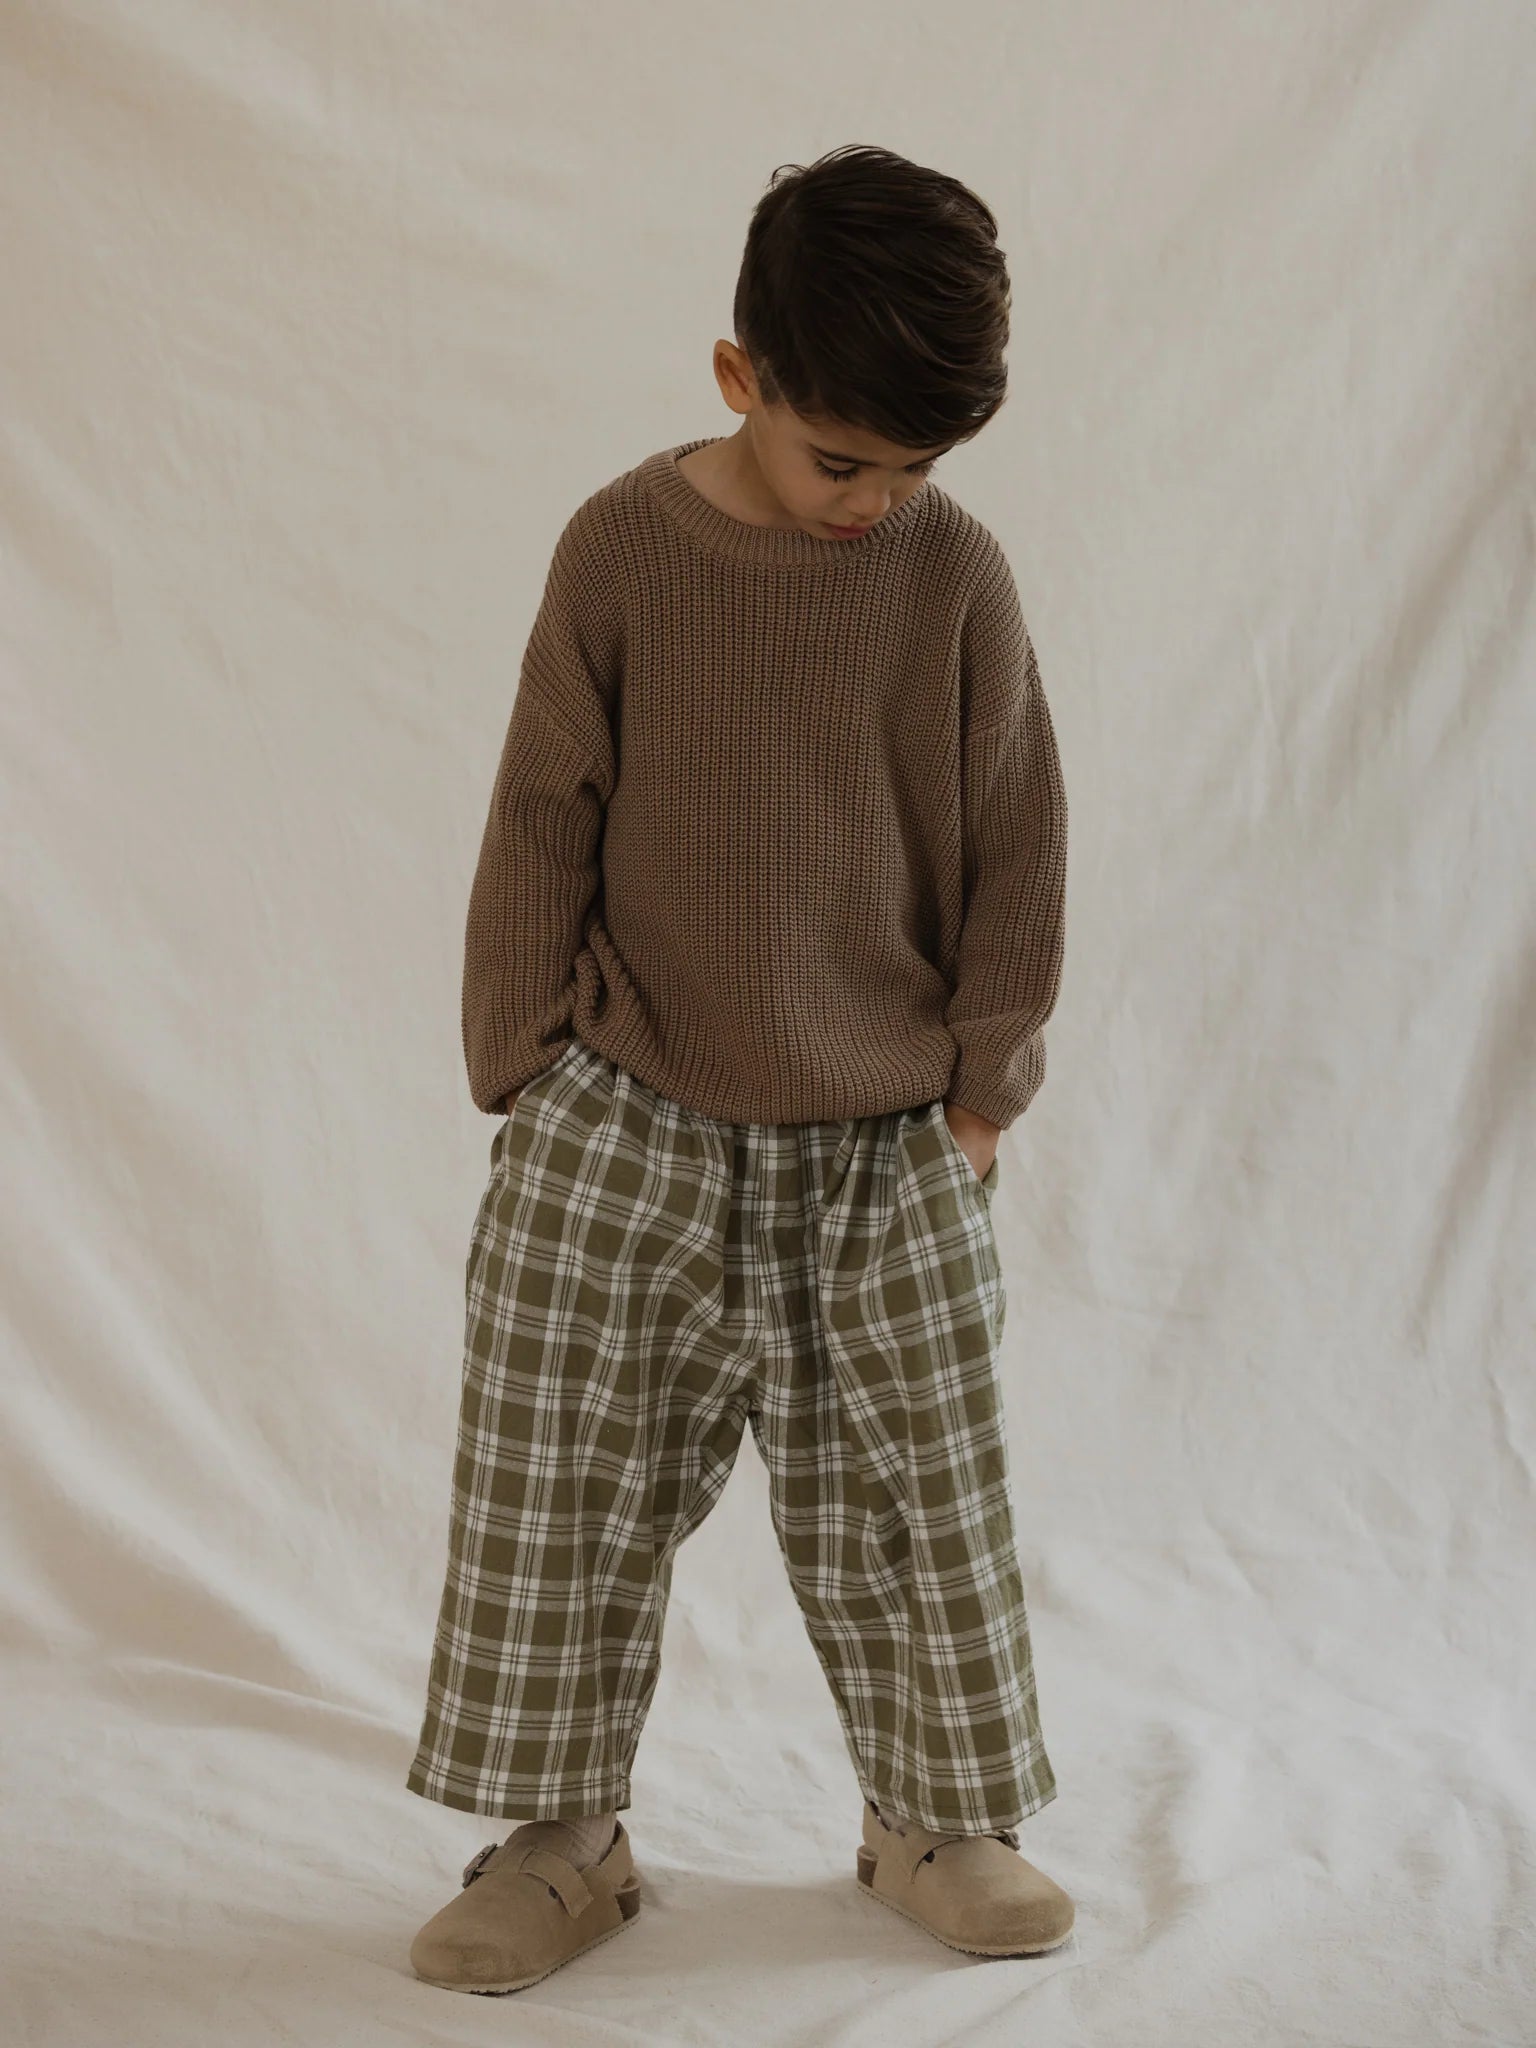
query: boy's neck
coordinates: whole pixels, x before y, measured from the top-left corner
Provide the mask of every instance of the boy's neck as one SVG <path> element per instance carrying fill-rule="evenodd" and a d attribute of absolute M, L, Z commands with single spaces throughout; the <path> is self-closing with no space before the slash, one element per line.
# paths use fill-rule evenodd
<path fill-rule="evenodd" d="M 719 511 L 748 525 L 797 531 L 804 530 L 799 521 L 787 516 L 767 487 L 742 428 L 734 434 L 712 442 L 677 459 L 676 467 L 694 489 Z"/>

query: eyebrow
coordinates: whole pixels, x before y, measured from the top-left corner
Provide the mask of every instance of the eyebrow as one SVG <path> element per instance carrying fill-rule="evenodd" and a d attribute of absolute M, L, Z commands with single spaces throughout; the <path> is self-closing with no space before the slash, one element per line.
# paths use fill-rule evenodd
<path fill-rule="evenodd" d="M 813 452 L 830 462 L 860 467 L 867 466 L 876 466 L 862 459 L 846 454 L 827 450 L 814 444 L 807 444 Z M 921 467 L 938 460 L 941 456 L 950 452 L 956 444 L 948 444 L 934 454 L 906 467 L 910 469 Z"/>

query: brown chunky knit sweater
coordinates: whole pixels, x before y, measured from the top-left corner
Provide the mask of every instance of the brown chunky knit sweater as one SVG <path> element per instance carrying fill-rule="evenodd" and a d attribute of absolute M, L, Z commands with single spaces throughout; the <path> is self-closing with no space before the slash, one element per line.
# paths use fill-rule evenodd
<path fill-rule="evenodd" d="M 1005 1128 L 1025 1109 L 1044 1079 L 1046 1025 L 1062 972 L 1067 804 L 1051 719 L 1008 561 L 989 530 L 931 479 L 857 541 L 747 524 L 712 505 L 675 466 L 701 439 L 657 451 L 586 498 L 561 531 L 521 667 L 468 906 L 461 1025 L 474 1103 L 494 1114 L 575 1035 L 655 1089 L 708 1116 L 740 1123 L 846 1119 L 946 1098 Z"/>

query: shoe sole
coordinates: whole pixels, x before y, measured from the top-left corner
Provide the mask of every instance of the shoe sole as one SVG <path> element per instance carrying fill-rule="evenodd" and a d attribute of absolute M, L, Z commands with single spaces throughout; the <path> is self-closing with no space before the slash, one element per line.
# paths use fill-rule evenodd
<path fill-rule="evenodd" d="M 472 1983 L 434 1978 L 416 1970 L 418 1980 L 438 1988 L 478 1995 L 503 1995 L 521 1990 L 541 1981 L 563 1966 L 576 1960 L 633 1925 L 640 1910 L 640 1894 L 638 1882 L 634 1882 L 614 1893 L 623 1917 L 617 1925 L 606 1930 L 567 1955 L 528 1975 L 494 1984 Z"/>
<path fill-rule="evenodd" d="M 862 1849 L 858 1852 L 857 1881 L 860 1889 L 877 1902 L 890 1908 L 953 1950 L 986 1957 L 1005 1957 L 1046 1953 L 1060 1946 L 1070 1938 L 1074 1930 L 1071 1925 L 1060 1935 L 1049 1941 L 1027 1945 L 982 1946 L 959 1941 L 939 1931 L 923 1918 L 887 1895 L 876 1891 L 867 1879 L 873 1875 L 875 1859 L 871 1852 Z"/>

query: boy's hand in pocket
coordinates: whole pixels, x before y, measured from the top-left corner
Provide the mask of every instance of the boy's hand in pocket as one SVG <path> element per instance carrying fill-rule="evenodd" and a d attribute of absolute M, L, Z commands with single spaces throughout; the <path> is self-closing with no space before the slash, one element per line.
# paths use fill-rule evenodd
<path fill-rule="evenodd" d="M 975 1113 L 958 1105 L 944 1102 L 943 1111 L 950 1132 L 969 1160 L 978 1178 L 984 1178 L 994 1161 L 1000 1139 L 1000 1129 Z"/>

